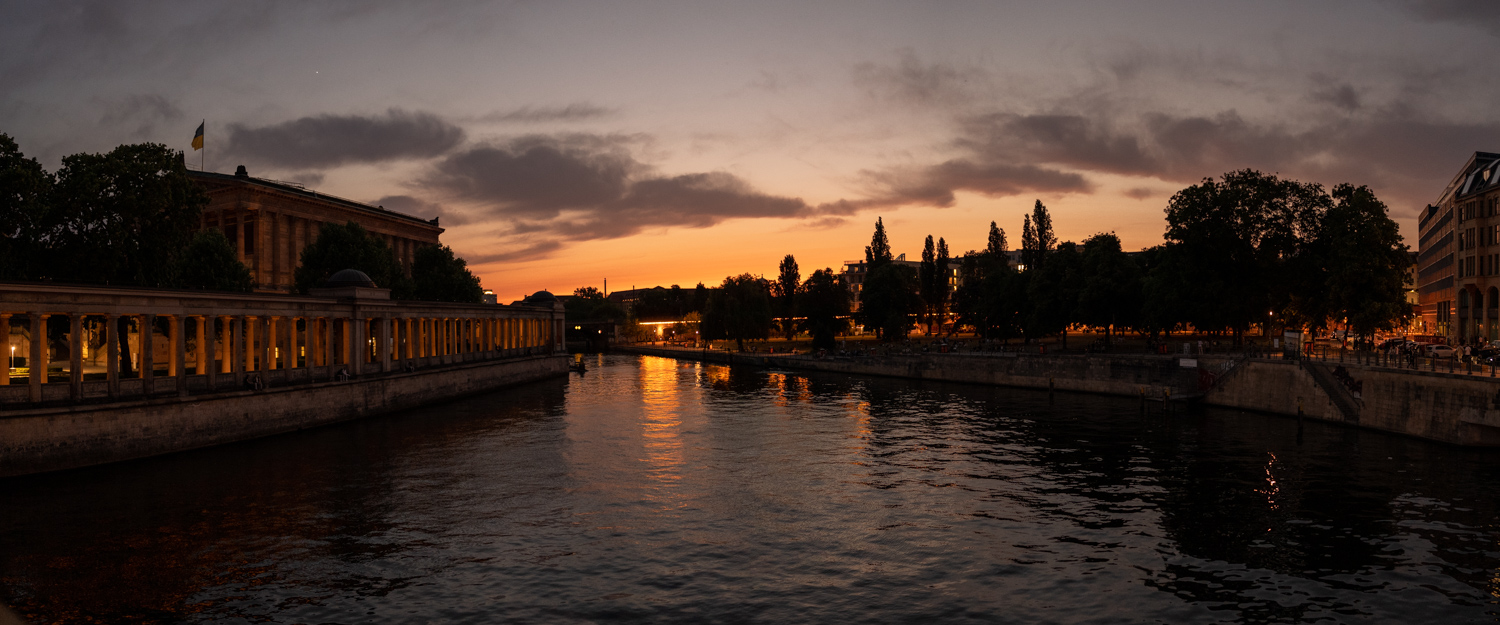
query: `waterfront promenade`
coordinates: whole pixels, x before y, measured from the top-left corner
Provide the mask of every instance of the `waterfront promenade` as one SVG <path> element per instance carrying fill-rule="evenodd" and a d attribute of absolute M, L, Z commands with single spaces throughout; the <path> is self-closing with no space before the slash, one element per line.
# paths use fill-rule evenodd
<path fill-rule="evenodd" d="M 1405 360 L 1379 358 L 1373 355 L 1293 359 L 1238 353 L 1175 355 L 1145 354 L 1050 354 L 1007 352 L 924 352 L 822 357 L 808 354 L 744 353 L 658 345 L 617 346 L 624 352 L 738 365 L 825 371 L 853 374 L 1138 397 L 1143 401 L 1190 402 L 1339 423 L 1467 446 L 1500 446 L 1500 379 L 1479 374 L 1480 369 L 1452 365 L 1452 370 L 1428 361 L 1428 370 L 1409 366 Z"/>

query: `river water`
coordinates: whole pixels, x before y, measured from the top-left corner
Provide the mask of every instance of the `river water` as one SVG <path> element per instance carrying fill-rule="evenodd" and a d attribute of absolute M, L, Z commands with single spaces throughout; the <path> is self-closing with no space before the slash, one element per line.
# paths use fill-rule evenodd
<path fill-rule="evenodd" d="M 1499 454 L 1313 423 L 1238 412 L 1211 410 L 1166 415 L 1128 399 L 721 366 L 620 355 L 597 357 L 588 373 L 390 416 L 222 447 L 60 474 L 0 480 L 0 599 L 34 622 L 262 623 L 698 623 L 1178 623 L 1491 622 L 1500 618 Z"/>

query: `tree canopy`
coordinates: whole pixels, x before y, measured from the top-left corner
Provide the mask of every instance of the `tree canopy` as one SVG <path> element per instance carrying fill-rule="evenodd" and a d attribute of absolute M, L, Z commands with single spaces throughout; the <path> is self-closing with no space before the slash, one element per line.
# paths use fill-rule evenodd
<path fill-rule="evenodd" d="M 413 289 L 413 299 L 424 301 L 479 303 L 483 301 L 483 291 L 479 279 L 468 270 L 465 260 L 457 257 L 449 246 L 428 245 L 417 249 L 412 263 L 411 278 Z"/>
<path fill-rule="evenodd" d="M 814 271 L 801 288 L 800 299 L 801 307 L 804 318 L 803 326 L 812 337 L 812 343 L 815 348 L 832 349 L 835 345 L 835 336 L 847 328 L 846 318 L 850 311 L 850 298 L 847 290 L 837 274 L 830 267 Z"/>
<path fill-rule="evenodd" d="M 703 314 L 701 326 L 704 337 L 710 340 L 734 340 L 742 352 L 745 340 L 768 338 L 772 322 L 770 299 L 766 282 L 747 273 L 737 276 L 727 277 L 719 288 L 710 293 L 707 307 Z"/>
<path fill-rule="evenodd" d="M 357 223 L 351 221 L 343 225 L 325 224 L 321 227 L 317 239 L 302 251 L 301 264 L 294 273 L 295 288 L 301 294 L 322 284 L 332 274 L 345 269 L 354 269 L 364 272 L 378 287 L 390 289 L 392 299 L 412 300 L 416 293 L 412 281 L 407 276 L 392 250 L 378 237 L 370 233 Z"/>
<path fill-rule="evenodd" d="M 234 246 L 220 230 L 211 228 L 196 233 L 177 260 L 176 277 L 177 285 L 182 287 L 211 290 L 248 292 L 253 289 L 253 277 L 248 267 L 238 259 Z"/>

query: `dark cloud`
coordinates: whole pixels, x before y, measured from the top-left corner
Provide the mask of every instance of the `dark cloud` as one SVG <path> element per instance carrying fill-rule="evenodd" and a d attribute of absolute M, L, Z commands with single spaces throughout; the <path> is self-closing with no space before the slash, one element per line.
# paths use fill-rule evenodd
<path fill-rule="evenodd" d="M 1398 206 L 1431 200 L 1469 153 L 1500 144 L 1500 123 L 1464 123 L 1427 118 L 1401 106 L 1372 111 L 1338 86 L 1329 95 L 1360 106 L 1337 118 L 1292 120 L 1301 123 L 1252 121 L 1231 110 L 1212 115 L 1180 115 L 1156 112 L 1127 117 L 1096 113 L 1057 113 L 1034 115 L 995 113 L 968 118 L 959 123 L 961 137 L 953 142 L 969 153 L 968 159 L 980 163 L 1035 163 L 1022 170 L 991 166 L 979 168 L 949 163 L 931 168 L 929 175 L 916 178 L 922 185 L 898 184 L 906 196 L 940 206 L 951 200 L 944 190 L 966 188 L 995 196 L 1032 190 L 1088 191 L 1087 185 L 1071 185 L 1063 170 L 1149 177 L 1186 184 L 1237 169 L 1253 168 L 1328 184 L 1345 181 L 1370 185 L 1394 197 Z"/>
<path fill-rule="evenodd" d="M 896 64 L 861 63 L 854 67 L 854 83 L 875 98 L 925 106 L 934 105 L 950 105 L 971 100 L 976 89 L 987 84 L 988 74 L 976 68 L 965 68 L 943 63 L 923 63 L 911 49 L 902 49 Z"/>
<path fill-rule="evenodd" d="M 438 217 L 441 226 L 447 227 L 467 224 L 471 221 L 470 216 L 465 213 L 449 209 L 438 203 L 430 202 L 408 195 L 388 195 L 368 203 L 393 211 L 427 220 Z"/>
<path fill-rule="evenodd" d="M 183 112 L 171 101 L 161 95 L 133 95 L 122 98 L 99 102 L 103 109 L 100 119 L 100 125 L 113 129 L 134 129 L 128 131 L 133 135 L 141 138 L 154 136 L 158 124 L 165 122 L 174 122 L 183 118 Z"/>
<path fill-rule="evenodd" d="M 433 193 L 480 207 L 482 214 L 473 216 L 475 220 L 507 222 L 506 234 L 518 236 L 545 235 L 565 240 L 607 239 L 628 236 L 652 228 L 680 227 L 703 228 L 731 219 L 770 217 L 804 217 L 814 211 L 800 199 L 763 194 L 732 174 L 720 172 L 662 176 L 634 158 L 629 148 L 639 137 L 577 134 L 554 136 L 531 135 L 496 144 L 479 145 L 452 154 L 438 162 L 414 184 Z"/>
<path fill-rule="evenodd" d="M 228 152 L 231 158 L 279 167 L 319 169 L 354 163 L 364 163 L 440 156 L 458 146 L 465 137 L 462 129 L 430 113 L 406 111 L 394 108 L 381 115 L 323 115 L 303 118 L 263 127 L 251 127 L 241 124 L 230 124 Z"/>
<path fill-rule="evenodd" d="M 1359 110 L 1362 105 L 1362 100 L 1358 91 L 1352 86 L 1345 83 L 1324 86 L 1314 90 L 1310 95 L 1313 101 L 1330 105 L 1347 113 L 1352 113 Z"/>
<path fill-rule="evenodd" d="M 1486 30 L 1493 34 L 1500 35 L 1500 14 L 1491 0 L 1400 0 L 1400 4 L 1407 10 L 1420 18 L 1433 21 L 1461 23 Z"/>
<path fill-rule="evenodd" d="M 600 118 L 613 114 L 614 110 L 587 103 L 575 103 L 560 107 L 532 107 L 528 106 L 509 111 L 498 111 L 478 117 L 476 121 L 496 123 L 533 123 L 556 122 L 574 122 Z"/>
<path fill-rule="evenodd" d="M 491 248 L 470 253 L 461 254 L 471 267 L 482 264 L 520 260 L 540 260 L 548 257 L 563 246 L 560 241 L 548 240 L 501 251 L 496 251 Z"/>
<path fill-rule="evenodd" d="M 1127 189 L 1121 193 L 1125 196 L 1132 199 L 1141 200 L 1149 198 L 1157 194 L 1149 188 L 1141 187 Z"/>

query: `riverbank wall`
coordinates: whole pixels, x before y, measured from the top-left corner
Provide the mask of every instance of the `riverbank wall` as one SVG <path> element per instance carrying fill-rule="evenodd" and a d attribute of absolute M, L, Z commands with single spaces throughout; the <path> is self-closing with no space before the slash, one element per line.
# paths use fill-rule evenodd
<path fill-rule="evenodd" d="M 54 406 L 0 411 L 0 477 L 45 472 L 108 463 L 240 441 L 388 413 L 567 374 L 569 361 L 563 355 L 544 355 L 465 363 L 408 372 L 383 373 L 353 379 L 193 396 L 172 396 L 111 403 Z"/>
<path fill-rule="evenodd" d="M 1491 377 L 1380 366 L 1351 362 L 1304 361 L 1223 356 L 1091 355 L 1048 355 L 1005 353 L 948 354 L 823 358 L 800 355 L 750 354 L 633 345 L 616 348 L 624 352 L 726 364 L 811 370 L 861 375 L 966 383 L 1197 402 L 1202 404 L 1340 423 L 1464 446 L 1500 446 L 1500 380 Z"/>

